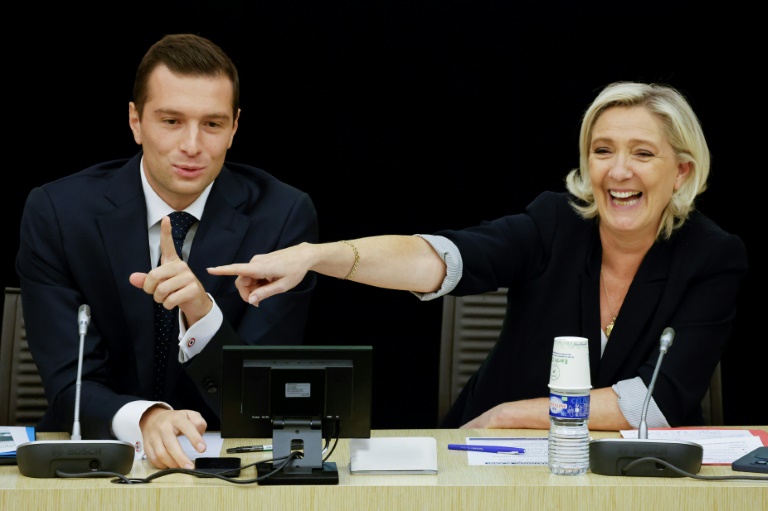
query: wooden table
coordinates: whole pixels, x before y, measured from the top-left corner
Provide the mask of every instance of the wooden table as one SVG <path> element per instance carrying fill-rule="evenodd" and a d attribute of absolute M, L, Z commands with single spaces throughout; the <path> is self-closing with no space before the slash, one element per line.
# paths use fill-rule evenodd
<path fill-rule="evenodd" d="M 552 476 L 547 466 L 469 466 L 466 453 L 447 450 L 447 443 L 463 443 L 468 436 L 515 437 L 546 437 L 547 432 L 538 430 L 375 430 L 372 437 L 401 436 L 431 436 L 437 439 L 439 472 L 435 475 L 349 475 L 349 440 L 341 440 L 329 460 L 338 463 L 339 485 L 237 485 L 214 478 L 202 479 L 184 474 L 167 475 L 144 485 L 121 485 L 110 482 L 112 478 L 39 479 L 22 476 L 14 465 L 0 466 L 0 511 L 53 510 L 132 511 L 169 510 L 296 510 L 307 511 L 325 509 L 341 511 L 460 510 L 550 510 L 563 511 L 634 510 L 730 510 L 745 511 L 768 510 L 768 481 L 703 481 L 690 478 L 630 477 L 605 476 L 589 473 L 579 476 Z M 129 476 L 143 478 L 156 471 L 147 461 L 136 461 Z M 704 466 L 700 475 L 735 475 L 730 466 Z M 253 443 L 271 443 L 271 439 L 225 439 L 224 448 Z M 243 465 L 271 457 L 271 453 L 235 454 L 241 458 Z M 38 434 L 38 440 L 69 438 L 64 434 Z M 592 438 L 619 437 L 616 432 L 592 432 Z M 249 468 L 240 475 L 244 480 L 256 477 L 255 468 Z M 749 426 L 744 428 L 768 430 L 764 427 Z"/>

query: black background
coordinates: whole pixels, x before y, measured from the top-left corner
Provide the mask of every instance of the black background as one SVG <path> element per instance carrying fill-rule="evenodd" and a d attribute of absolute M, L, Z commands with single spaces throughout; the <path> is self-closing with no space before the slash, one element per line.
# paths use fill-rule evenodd
<path fill-rule="evenodd" d="M 741 235 L 748 247 L 751 267 L 738 301 L 738 318 L 722 363 L 726 424 L 743 425 L 768 424 L 768 413 L 760 398 L 765 375 L 762 293 L 765 282 L 761 219 L 765 102 L 761 71 L 766 61 L 757 13 L 729 4 L 725 10 L 702 11 L 701 3 L 664 2 L 618 3 L 557 1 L 541 2 L 342 0 L 187 1 L 104 3 L 104 11 L 71 3 L 53 9 L 36 4 L 19 5 L 3 32 L 5 130 L 5 242 L 2 277 L 4 286 L 18 286 L 14 265 L 22 205 L 31 188 L 104 160 L 133 156 L 137 150 L 126 119 L 135 70 L 146 49 L 165 33 L 192 32 L 211 38 L 231 56 L 240 70 L 242 110 L 239 130 L 227 159 L 257 165 L 310 194 L 318 209 L 323 242 L 376 234 L 427 233 L 518 212 L 543 189 L 562 190 L 565 174 L 579 163 L 577 140 L 581 114 L 602 87 L 615 80 L 660 81 L 676 86 L 687 95 L 702 122 L 713 156 L 710 188 L 700 199 L 698 207 L 727 230 Z M 374 346 L 374 429 L 435 427 L 442 300 L 422 303 L 408 293 L 377 289 L 321 276 L 313 305 L 307 338 L 309 344 L 369 344 Z"/>

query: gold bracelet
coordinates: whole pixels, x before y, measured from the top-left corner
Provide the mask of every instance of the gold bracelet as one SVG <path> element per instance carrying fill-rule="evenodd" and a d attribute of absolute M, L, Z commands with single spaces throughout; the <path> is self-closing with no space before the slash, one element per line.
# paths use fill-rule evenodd
<path fill-rule="evenodd" d="M 350 246 L 354 252 L 355 259 L 352 267 L 349 273 L 341 280 L 346 280 L 352 277 L 356 271 L 358 267 L 359 261 L 359 253 L 356 247 L 352 242 L 344 240 L 340 241 Z"/>

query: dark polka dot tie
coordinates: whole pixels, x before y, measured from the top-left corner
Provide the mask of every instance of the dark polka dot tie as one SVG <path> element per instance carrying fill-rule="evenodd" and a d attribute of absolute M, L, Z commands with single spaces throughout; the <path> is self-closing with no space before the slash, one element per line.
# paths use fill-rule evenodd
<path fill-rule="evenodd" d="M 168 362 L 168 353 L 172 346 L 178 344 L 178 307 L 168 311 L 161 303 L 155 303 L 154 309 L 155 319 L 154 396 L 155 400 L 162 400 L 166 369 Z M 182 249 L 185 238 L 190 228 L 198 220 L 192 215 L 185 212 L 174 212 L 169 215 L 171 221 L 172 235 L 177 255 L 182 259 Z M 160 259 L 162 260 L 162 253 Z"/>

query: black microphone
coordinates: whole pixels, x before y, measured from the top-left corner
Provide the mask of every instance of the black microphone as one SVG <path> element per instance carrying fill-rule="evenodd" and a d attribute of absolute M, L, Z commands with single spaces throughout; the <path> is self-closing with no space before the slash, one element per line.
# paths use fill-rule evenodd
<path fill-rule="evenodd" d="M 641 413 L 641 419 L 638 431 L 638 439 L 599 439 L 590 441 L 590 469 L 592 473 L 604 475 L 618 475 L 652 477 L 683 477 L 684 475 L 672 470 L 665 465 L 651 460 L 635 464 L 630 469 L 624 469 L 627 465 L 641 458 L 657 458 L 687 473 L 695 474 L 700 471 L 703 459 L 703 447 L 696 443 L 683 440 L 648 440 L 647 416 L 649 405 L 662 360 L 674 340 L 675 332 L 670 326 L 663 331 L 660 341 L 660 353 L 648 389 Z"/>
<path fill-rule="evenodd" d="M 96 472 L 104 472 L 104 476 L 112 476 L 116 473 L 125 475 L 132 469 L 134 457 L 134 447 L 128 442 L 116 440 L 81 440 L 79 415 L 84 341 L 91 318 L 90 306 L 83 304 L 78 311 L 78 324 L 80 337 L 73 430 L 70 440 L 42 441 L 25 442 L 17 446 L 16 457 L 19 470 L 22 475 L 37 478 L 61 477 L 65 475 L 76 476 L 91 476 Z"/>

